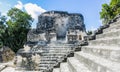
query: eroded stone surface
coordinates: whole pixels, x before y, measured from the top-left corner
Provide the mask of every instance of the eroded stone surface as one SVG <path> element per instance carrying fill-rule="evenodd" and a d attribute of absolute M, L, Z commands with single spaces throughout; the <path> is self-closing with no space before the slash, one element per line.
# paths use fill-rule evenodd
<path fill-rule="evenodd" d="M 84 23 L 84 20 L 82 14 L 74 13 L 69 13 L 62 11 L 47 11 L 49 12 L 42 13 L 38 18 L 37 29 L 34 29 L 29 32 L 27 38 L 28 41 L 37 41 L 41 40 L 54 41 L 58 40 L 65 39 L 67 35 L 67 31 L 70 29 L 78 30 L 81 31 L 85 32 L 86 30 Z"/>
<path fill-rule="evenodd" d="M 5 46 L 1 48 L 0 51 L 0 62 L 6 62 L 10 61 L 14 59 L 15 54 L 9 47 L 5 47 Z"/>

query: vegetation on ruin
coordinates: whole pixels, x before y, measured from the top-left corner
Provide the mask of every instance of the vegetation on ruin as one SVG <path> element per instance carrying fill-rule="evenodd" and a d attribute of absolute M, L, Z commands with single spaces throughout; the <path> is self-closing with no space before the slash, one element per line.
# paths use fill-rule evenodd
<path fill-rule="evenodd" d="M 102 5 L 102 11 L 100 13 L 100 17 L 102 20 L 103 24 L 106 24 L 118 14 L 120 13 L 120 0 L 110 0 L 112 1 L 108 4 L 106 4 L 106 3 Z"/>
<path fill-rule="evenodd" d="M 7 14 L 7 17 L 3 16 L 0 16 L 0 47 L 4 46 L 8 46 L 10 48 L 15 52 L 19 51 L 17 50 L 24 47 L 23 46 L 27 39 L 27 34 L 29 30 L 31 27 L 31 25 L 33 20 L 31 16 L 25 12 L 16 8 L 13 8 L 9 10 Z"/>
<path fill-rule="evenodd" d="M 88 32 L 87 30 L 87 35 L 92 35 L 92 31 L 90 29 Z"/>

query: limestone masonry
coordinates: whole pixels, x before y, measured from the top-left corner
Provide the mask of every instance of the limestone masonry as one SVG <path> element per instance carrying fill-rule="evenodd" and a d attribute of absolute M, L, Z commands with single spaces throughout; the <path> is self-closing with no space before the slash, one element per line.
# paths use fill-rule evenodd
<path fill-rule="evenodd" d="M 49 12 L 42 13 L 38 18 L 37 28 L 36 29 L 29 32 L 28 35 L 28 41 L 44 40 L 50 41 L 54 41 L 63 39 L 67 40 L 68 39 L 67 36 L 68 30 L 70 33 L 69 29 L 70 30 L 74 31 L 74 33 L 81 35 L 80 33 L 82 32 L 82 33 L 84 32 L 85 34 L 86 31 L 84 23 L 84 19 L 82 15 L 81 14 L 73 13 L 69 13 L 62 11 L 47 11 Z M 84 33 L 83 35 L 85 35 Z"/>

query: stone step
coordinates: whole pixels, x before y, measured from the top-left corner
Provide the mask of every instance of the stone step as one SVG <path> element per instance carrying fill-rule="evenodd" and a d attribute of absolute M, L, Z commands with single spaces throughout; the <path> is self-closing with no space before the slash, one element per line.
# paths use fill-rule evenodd
<path fill-rule="evenodd" d="M 66 53 L 43 53 L 42 56 L 62 56 L 68 54 Z"/>
<path fill-rule="evenodd" d="M 102 38 L 90 41 L 89 40 L 89 45 L 94 45 L 107 46 L 105 45 L 110 46 L 120 46 L 120 37 L 109 37 L 107 38 Z"/>
<path fill-rule="evenodd" d="M 42 56 L 41 59 L 46 59 L 47 58 L 52 59 L 61 58 L 63 56 Z"/>
<path fill-rule="evenodd" d="M 60 72 L 60 68 L 55 68 L 54 67 L 53 72 Z"/>
<path fill-rule="evenodd" d="M 61 58 L 41 58 L 41 61 L 48 60 L 56 60 Z"/>
<path fill-rule="evenodd" d="M 57 50 L 52 49 L 48 50 L 32 50 L 33 53 L 33 51 L 36 52 L 68 52 L 73 50 L 64 49 L 64 50 L 59 49 Z"/>
<path fill-rule="evenodd" d="M 46 66 L 55 65 L 57 63 L 40 63 L 40 66 Z"/>
<path fill-rule="evenodd" d="M 55 66 L 57 64 L 40 64 L 39 67 L 43 67 L 48 68 Z"/>
<path fill-rule="evenodd" d="M 66 57 L 68 55 L 66 54 L 44 54 L 41 56 L 45 57 L 43 56 L 59 56 L 57 57 L 61 56 Z"/>
<path fill-rule="evenodd" d="M 49 48 L 51 49 L 46 48 L 41 50 L 71 50 L 71 48 Z"/>
<path fill-rule="evenodd" d="M 65 46 L 63 45 L 59 46 L 55 45 L 57 46 L 48 46 L 44 48 L 64 48 L 73 47 L 71 46 Z"/>
<path fill-rule="evenodd" d="M 83 46 L 82 49 L 83 52 L 92 54 L 98 56 L 108 59 L 112 61 L 120 62 L 120 47 L 110 46 Z"/>
<path fill-rule="evenodd" d="M 49 46 L 44 48 L 50 48 L 48 49 L 53 48 L 71 48 L 73 46 Z"/>
<path fill-rule="evenodd" d="M 5 68 L 1 71 L 0 72 L 24 72 L 22 71 L 15 71 L 15 68 L 11 67 L 7 67 Z"/>
<path fill-rule="evenodd" d="M 45 60 L 45 59 L 40 61 L 40 64 L 51 64 L 55 63 L 60 62 L 65 59 L 63 58 L 59 58 L 61 59 L 50 59 L 52 60 L 49 59 Z"/>
<path fill-rule="evenodd" d="M 0 68 L 0 72 L 4 71 L 7 67 L 8 66 L 1 66 Z"/>
<path fill-rule="evenodd" d="M 48 64 L 46 63 L 52 64 L 57 62 L 55 61 L 50 61 L 52 60 L 48 61 L 41 61 L 40 64 Z"/>
<path fill-rule="evenodd" d="M 54 44 L 49 44 L 46 46 L 54 47 L 56 47 L 63 46 L 61 47 L 66 46 L 73 46 L 73 44 L 66 44 L 68 43 L 64 44 L 66 43 L 60 44 L 56 43 L 58 44 L 52 43 Z"/>
<path fill-rule="evenodd" d="M 70 72 L 92 72 L 89 70 L 88 69 L 85 65 L 84 67 L 84 64 L 80 63 L 79 60 L 78 61 L 75 57 L 71 57 L 70 59 L 69 57 L 67 61 Z"/>
<path fill-rule="evenodd" d="M 111 28 L 113 26 L 120 25 L 120 20 L 117 20 L 117 21 L 110 24 Z"/>
<path fill-rule="evenodd" d="M 46 59 L 44 58 L 51 59 L 62 58 L 65 56 L 42 56 L 41 59 Z"/>
<path fill-rule="evenodd" d="M 41 68 L 41 66 L 37 72 L 41 71 L 39 72 L 44 72 L 49 68 L 43 68 L 45 67 Z M 25 72 L 26 72 L 26 71 L 25 70 Z"/>
<path fill-rule="evenodd" d="M 48 52 L 51 53 L 49 52 L 54 53 L 64 53 L 74 51 L 72 50 L 50 50 L 46 51 L 43 52 Z"/>
<path fill-rule="evenodd" d="M 67 53 L 55 52 L 50 52 L 46 53 L 41 53 L 44 54 L 52 54 L 50 55 L 55 54 L 57 54 L 55 55 L 60 54 L 65 54 Z"/>
<path fill-rule="evenodd" d="M 60 72 L 70 72 L 69 68 L 67 63 L 61 63 L 60 66 Z"/>
<path fill-rule="evenodd" d="M 74 52 L 74 50 L 70 51 L 54 51 L 46 52 L 42 52 L 42 54 L 66 54 Z"/>
<path fill-rule="evenodd" d="M 110 24 L 110 27 L 103 30 L 103 32 L 108 32 L 113 30 L 120 29 L 120 22 L 117 22 L 113 24 Z"/>
<path fill-rule="evenodd" d="M 72 50 L 68 49 L 44 49 L 42 50 L 38 49 L 40 50 L 37 49 L 35 50 L 30 50 L 33 52 L 43 52 L 41 53 L 48 52 L 68 52 L 73 50 L 71 49 Z"/>
<path fill-rule="evenodd" d="M 39 67 L 47 67 L 55 65 L 55 63 L 50 63 L 52 64 L 45 63 L 47 64 L 40 64 Z"/>
<path fill-rule="evenodd" d="M 36 49 L 45 50 L 54 49 L 58 50 L 59 49 L 63 50 L 62 49 L 64 50 L 65 49 L 73 49 L 70 47 L 65 47 L 67 48 L 63 47 L 51 47 L 47 48 L 45 47 L 43 48 L 33 48 L 31 49 Z"/>
<path fill-rule="evenodd" d="M 56 65 L 56 63 L 52 64 L 40 64 L 39 67 L 43 67 L 48 68 L 52 67 Z"/>
<path fill-rule="evenodd" d="M 41 58 L 41 61 L 59 61 L 65 58 L 66 57 L 61 57 L 57 58 Z"/>
<path fill-rule="evenodd" d="M 44 61 L 56 61 L 56 62 L 62 59 L 63 58 L 58 58 L 54 59 L 41 59 L 42 63 Z"/>
<path fill-rule="evenodd" d="M 57 50 L 64 51 L 70 51 L 74 49 L 72 48 L 50 48 L 38 49 L 35 48 L 30 51 L 39 51 L 39 50 L 43 52 L 45 51 L 46 52 L 54 50 L 55 51 L 59 51 Z"/>
<path fill-rule="evenodd" d="M 49 67 L 47 65 L 41 66 L 43 65 L 39 65 L 39 69 L 47 69 Z"/>
<path fill-rule="evenodd" d="M 120 63 L 115 62 L 105 59 L 104 58 L 93 55 L 86 53 L 85 53 L 81 51 L 82 52 L 77 52 L 76 51 L 75 56 L 80 62 L 84 63 L 84 65 L 88 67 L 91 71 L 96 72 L 119 72 L 120 70 Z"/>
<path fill-rule="evenodd" d="M 116 30 L 114 30 L 107 32 L 106 32 L 102 34 L 96 35 L 96 39 L 104 38 L 109 37 L 116 37 L 120 36 L 120 29 Z"/>

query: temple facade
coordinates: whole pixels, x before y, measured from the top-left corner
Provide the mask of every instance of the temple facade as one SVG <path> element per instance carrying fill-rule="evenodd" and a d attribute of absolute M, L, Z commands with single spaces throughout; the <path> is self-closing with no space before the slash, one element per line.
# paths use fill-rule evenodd
<path fill-rule="evenodd" d="M 86 29 L 84 23 L 84 19 L 82 15 L 83 14 L 74 13 L 70 13 L 62 11 L 49 11 L 44 13 L 43 13 L 38 17 L 38 21 L 36 29 L 31 30 L 28 34 L 28 38 L 27 36 L 28 41 L 32 41 L 33 42 L 37 41 L 44 40 L 48 42 L 50 42 L 60 40 L 66 40 L 66 42 L 70 42 L 71 39 L 75 42 L 74 39 L 74 37 L 75 39 L 77 34 L 77 37 L 80 37 L 76 39 L 75 40 L 82 40 L 84 35 L 85 35 L 86 31 Z"/>

